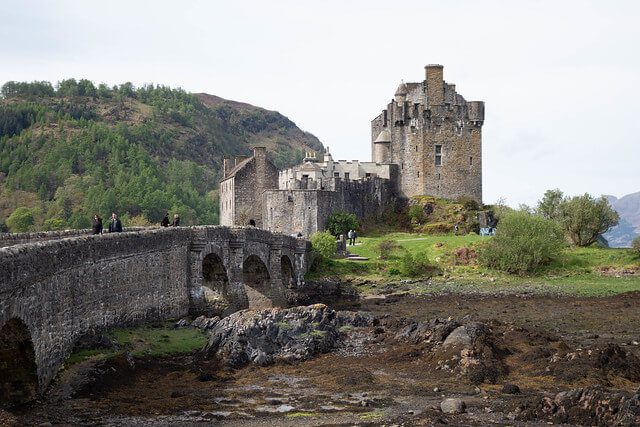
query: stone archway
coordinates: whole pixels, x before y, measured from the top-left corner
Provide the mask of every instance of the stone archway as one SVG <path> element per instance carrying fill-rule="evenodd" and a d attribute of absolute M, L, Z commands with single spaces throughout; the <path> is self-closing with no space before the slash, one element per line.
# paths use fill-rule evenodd
<path fill-rule="evenodd" d="M 296 283 L 295 275 L 294 274 L 294 270 L 290 258 L 286 255 L 281 256 L 281 277 L 283 285 L 286 289 L 291 289 L 295 287 Z"/>
<path fill-rule="evenodd" d="M 200 314 L 204 314 L 211 317 L 217 315 L 222 316 L 229 310 L 230 303 L 227 297 L 228 285 L 229 280 L 226 269 L 222 260 L 216 253 L 210 253 L 203 258 L 202 263 L 202 277 L 203 307 L 199 307 Z"/>
<path fill-rule="evenodd" d="M 31 400 L 36 397 L 38 385 L 37 369 L 33 345 L 28 328 L 23 321 L 17 318 L 11 318 L 0 330 L 0 406 L 10 406 Z"/>
<path fill-rule="evenodd" d="M 243 266 L 243 282 L 247 295 L 249 303 L 249 309 L 259 310 L 274 307 L 271 297 L 271 280 L 269 272 L 263 261 L 257 255 L 251 255 L 245 259 Z"/>

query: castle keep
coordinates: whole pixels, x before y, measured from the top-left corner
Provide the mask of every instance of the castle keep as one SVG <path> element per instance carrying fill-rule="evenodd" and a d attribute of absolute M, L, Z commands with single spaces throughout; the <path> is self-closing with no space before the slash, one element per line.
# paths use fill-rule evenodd
<path fill-rule="evenodd" d="M 379 215 L 390 204 L 419 195 L 427 195 L 449 199 L 467 196 L 482 202 L 481 130 L 484 119 L 484 103 L 480 101 L 467 101 L 455 91 L 455 85 L 443 81 L 443 67 L 439 65 L 426 65 L 425 80 L 417 83 L 401 83 L 393 99 L 371 125 L 372 162 L 334 160 L 328 149 L 320 159 L 316 153 L 308 153 L 302 164 L 279 172 L 267 158 L 265 147 L 256 147 L 251 158 L 236 158 L 233 167 L 229 156 L 224 159 L 224 178 L 220 184 L 220 225 L 252 225 L 269 230 L 308 237 L 324 228 L 328 215 L 339 209 L 355 214 L 359 219 Z"/>

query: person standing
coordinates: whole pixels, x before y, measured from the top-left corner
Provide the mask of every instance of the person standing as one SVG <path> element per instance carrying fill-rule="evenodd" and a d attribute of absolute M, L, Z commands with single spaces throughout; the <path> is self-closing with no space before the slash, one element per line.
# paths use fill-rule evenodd
<path fill-rule="evenodd" d="M 122 225 L 120 220 L 115 212 L 112 212 L 112 218 L 110 219 L 108 229 L 109 233 L 118 232 L 122 232 Z"/>
<path fill-rule="evenodd" d="M 95 214 L 94 217 L 92 225 L 92 230 L 94 235 L 102 234 L 103 230 L 103 224 L 102 219 L 99 215 Z"/>
<path fill-rule="evenodd" d="M 356 243 L 357 235 L 355 230 L 353 230 L 352 233 L 353 238 L 352 245 L 355 245 Z"/>
<path fill-rule="evenodd" d="M 353 245 L 353 230 L 350 229 L 347 234 L 348 242 L 349 240 L 349 245 Z"/>
<path fill-rule="evenodd" d="M 169 226 L 169 222 L 168 213 L 165 213 L 164 217 L 161 222 L 161 227 L 167 227 Z"/>
<path fill-rule="evenodd" d="M 172 223 L 171 226 L 176 227 L 180 226 L 179 225 L 180 220 L 178 214 L 174 214 L 174 218 Z"/>

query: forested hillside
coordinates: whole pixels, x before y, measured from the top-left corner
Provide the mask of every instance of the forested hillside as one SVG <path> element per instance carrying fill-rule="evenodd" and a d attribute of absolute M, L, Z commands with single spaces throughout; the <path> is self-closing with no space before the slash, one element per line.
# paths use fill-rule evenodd
<path fill-rule="evenodd" d="M 218 224 L 218 182 L 221 177 L 222 155 L 250 155 L 252 145 L 266 145 L 271 158 L 279 168 L 300 162 L 306 150 L 322 150 L 322 144 L 312 135 L 299 130 L 294 123 L 279 113 L 203 94 L 197 96 L 178 89 L 152 85 L 136 88 L 130 83 L 109 87 L 103 84 L 96 87 L 91 81 L 70 79 L 61 82 L 55 87 L 47 82 L 20 83 L 8 82 L 2 86 L 0 105 L 0 231 L 48 230 L 89 227 L 94 212 L 108 218 L 113 210 L 119 213 L 125 226 L 158 223 L 165 211 L 180 214 L 183 224 Z"/>

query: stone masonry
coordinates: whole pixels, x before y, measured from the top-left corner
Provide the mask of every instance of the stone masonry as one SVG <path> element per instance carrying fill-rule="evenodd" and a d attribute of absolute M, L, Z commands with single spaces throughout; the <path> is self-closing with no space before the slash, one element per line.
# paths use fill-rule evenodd
<path fill-rule="evenodd" d="M 78 338 L 87 333 L 119 326 L 138 324 L 143 321 L 178 318 L 187 314 L 225 314 L 252 306 L 251 295 L 258 295 L 275 307 L 284 305 L 290 291 L 300 286 L 309 263 L 310 243 L 306 241 L 253 228 L 234 228 L 210 226 L 159 228 L 94 236 L 88 235 L 0 247 L 0 406 L 7 401 L 28 399 L 36 387 L 26 384 L 31 376 L 30 364 L 36 366 L 37 389 L 41 391 L 53 377 Z"/>
<path fill-rule="evenodd" d="M 379 216 L 386 207 L 414 196 L 426 195 L 453 200 L 465 195 L 482 203 L 482 165 L 481 132 L 484 119 L 484 103 L 480 101 L 467 101 L 456 92 L 455 85 L 443 81 L 443 65 L 426 65 L 425 81 L 417 83 L 401 83 L 396 92 L 395 97 L 371 124 L 372 162 L 333 160 L 327 149 L 322 160 L 314 153 L 308 153 L 302 164 L 279 172 L 269 161 L 263 148 L 256 148 L 252 158 L 236 160 L 232 170 L 230 158 L 225 157 L 225 178 L 220 185 L 220 216 L 222 225 L 251 225 L 287 234 L 309 236 L 324 229 L 329 215 L 339 209 L 354 214 L 360 219 L 371 216 Z"/>

